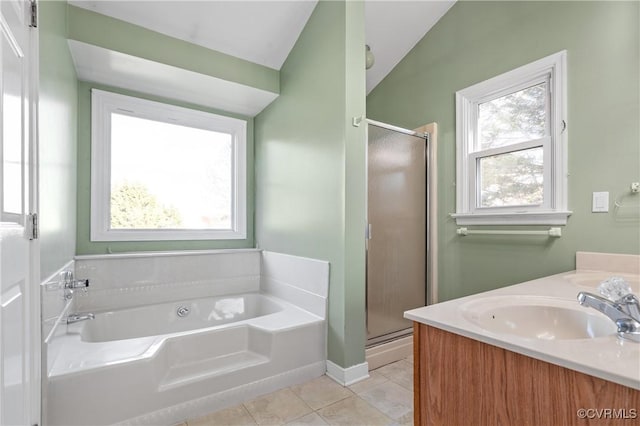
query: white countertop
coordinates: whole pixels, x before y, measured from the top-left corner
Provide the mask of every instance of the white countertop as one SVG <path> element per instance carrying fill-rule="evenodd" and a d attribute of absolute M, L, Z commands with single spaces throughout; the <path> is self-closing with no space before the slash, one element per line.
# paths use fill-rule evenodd
<path fill-rule="evenodd" d="M 511 301 L 538 299 L 543 304 L 547 302 L 551 305 L 568 306 L 572 310 L 574 302 L 577 310 L 583 309 L 608 320 L 604 315 L 593 309 L 580 306 L 576 298 L 579 291 L 597 293 L 597 285 L 603 280 L 612 276 L 620 276 L 625 277 L 637 295 L 640 290 L 638 275 L 579 270 L 555 275 L 416 309 L 405 312 L 405 318 L 544 361 L 640 390 L 640 343 L 621 339 L 615 334 L 615 325 L 611 321 L 611 332 L 600 337 L 577 339 L 563 339 L 527 338 L 505 333 L 488 331 L 475 323 L 469 314 L 469 307 L 482 306 L 483 300 L 505 306 Z"/>

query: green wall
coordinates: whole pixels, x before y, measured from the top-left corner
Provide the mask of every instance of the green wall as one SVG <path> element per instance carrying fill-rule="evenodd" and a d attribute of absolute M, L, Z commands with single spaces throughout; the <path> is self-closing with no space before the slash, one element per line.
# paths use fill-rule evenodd
<path fill-rule="evenodd" d="M 75 253 L 76 225 L 76 150 L 77 83 L 75 70 L 66 40 L 67 15 L 66 2 L 41 1 L 39 8 L 39 81 L 39 201 L 41 280 L 45 279 L 72 259 Z"/>
<path fill-rule="evenodd" d="M 640 232 L 638 215 L 613 211 L 613 200 L 627 193 L 631 182 L 640 180 L 640 65 L 639 2 L 468 2 L 457 2 L 434 28 L 428 33 L 367 98 L 367 116 L 411 129 L 433 121 L 439 124 L 439 154 L 438 159 L 439 299 L 444 300 L 574 269 L 576 251 L 591 251 L 640 254 Z M 568 50 L 569 209 L 573 211 L 560 239 L 542 239 L 531 237 L 455 236 L 456 224 L 449 214 L 455 211 L 455 91 L 564 49 Z M 591 195 L 593 191 L 610 191 L 610 213 L 591 213 Z M 638 204 L 639 199 L 626 198 L 625 202 Z"/>
<path fill-rule="evenodd" d="M 68 38 L 112 50 L 169 65 L 276 93 L 279 93 L 279 82 L 278 71 L 273 69 L 165 35 L 123 21 L 70 5 L 68 9 L 69 17 Z"/>
<path fill-rule="evenodd" d="M 253 229 L 254 205 L 254 167 L 253 118 L 232 114 L 209 108 L 157 97 L 93 83 L 78 82 L 77 103 L 78 107 L 77 134 L 78 139 L 77 156 L 78 163 L 77 170 L 77 233 L 76 254 L 80 255 L 89 254 L 101 254 L 113 252 L 179 250 L 217 249 L 226 248 L 245 248 L 254 246 Z M 247 238 L 243 240 L 152 241 L 126 242 L 90 242 L 90 235 L 91 140 L 91 139 L 91 88 L 95 88 L 170 104 L 236 118 L 247 120 Z"/>
<path fill-rule="evenodd" d="M 345 113 L 343 117 L 345 128 L 345 155 L 344 174 L 345 178 L 344 201 L 345 205 L 344 226 L 345 267 L 344 284 L 344 341 L 340 342 L 344 347 L 344 363 L 339 364 L 346 367 L 364 362 L 364 349 L 366 342 L 366 317 L 365 306 L 366 284 L 365 278 L 366 264 L 366 256 L 364 232 L 366 221 L 366 135 L 365 126 L 355 127 L 352 124 L 353 117 L 362 117 L 366 115 L 366 101 L 365 46 L 365 37 L 364 2 L 360 1 L 347 0 L 345 8 L 346 19 L 345 26 L 346 33 L 345 38 L 346 61 L 344 74 L 345 82 Z M 329 360 L 336 362 L 330 355 Z"/>
<path fill-rule="evenodd" d="M 76 255 L 95 254 L 112 252 L 244 248 L 254 246 L 253 228 L 254 206 L 253 186 L 254 182 L 253 154 L 253 118 L 177 101 L 88 82 L 79 82 L 77 95 L 78 115 L 77 131 L 78 147 L 77 234 Z M 243 240 L 154 241 L 126 242 L 90 242 L 90 181 L 91 135 L 91 103 L 90 90 L 94 87 L 109 91 L 242 119 L 247 121 L 247 238 Z M 280 84 L 278 71 L 174 38 L 116 19 L 87 10 L 68 5 L 68 38 L 162 63 L 269 91 L 278 93 Z"/>
<path fill-rule="evenodd" d="M 364 11 L 362 2 L 320 1 L 314 11 L 280 72 L 280 97 L 256 117 L 256 241 L 258 247 L 268 250 L 330 261 L 328 359 L 344 367 L 364 362 L 364 253 L 363 222 L 358 226 L 353 224 L 364 220 L 364 128 L 351 127 L 351 117 L 364 115 L 365 104 L 364 45 Z"/>

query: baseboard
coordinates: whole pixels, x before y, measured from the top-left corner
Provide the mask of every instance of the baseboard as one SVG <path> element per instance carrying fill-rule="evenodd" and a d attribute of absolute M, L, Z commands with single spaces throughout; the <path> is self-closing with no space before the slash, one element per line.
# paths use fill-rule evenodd
<path fill-rule="evenodd" d="M 365 355 L 370 371 L 393 362 L 398 361 L 407 357 L 413 353 L 413 336 L 408 336 L 366 349 Z"/>
<path fill-rule="evenodd" d="M 369 371 L 367 362 L 355 365 L 347 368 L 343 368 L 328 360 L 326 362 L 327 369 L 326 374 L 335 381 L 344 386 L 347 386 L 365 379 L 369 377 L 368 371 Z"/>

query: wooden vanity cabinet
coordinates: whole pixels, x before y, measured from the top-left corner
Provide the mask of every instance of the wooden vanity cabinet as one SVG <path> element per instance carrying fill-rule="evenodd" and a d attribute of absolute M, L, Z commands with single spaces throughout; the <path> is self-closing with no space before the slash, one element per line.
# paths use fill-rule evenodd
<path fill-rule="evenodd" d="M 461 426 L 484 425 L 583 425 L 587 424 L 608 425 L 640 424 L 640 391 L 487 344 L 414 321 L 414 425 Z M 593 410 L 585 413 L 594 419 L 579 418 L 580 409 Z M 607 414 L 604 409 L 616 410 Z"/>

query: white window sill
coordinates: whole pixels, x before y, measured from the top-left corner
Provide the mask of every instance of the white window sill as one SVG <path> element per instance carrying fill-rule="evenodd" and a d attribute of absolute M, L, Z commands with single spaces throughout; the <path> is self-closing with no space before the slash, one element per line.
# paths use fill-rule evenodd
<path fill-rule="evenodd" d="M 92 230 L 91 237 L 91 242 L 108 241 L 116 241 L 120 242 L 131 241 L 156 241 L 199 240 L 225 240 L 246 239 L 246 230 L 180 230 L 168 229 L 140 230 L 132 229 L 130 230 L 112 230 L 104 231 Z"/>
<path fill-rule="evenodd" d="M 514 213 L 452 213 L 451 215 L 456 221 L 456 225 L 566 225 L 568 217 L 573 213 L 570 211 L 555 211 L 553 212 L 536 212 Z"/>

